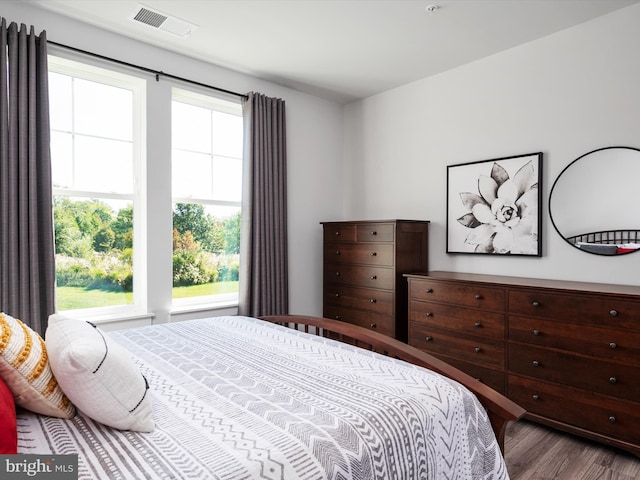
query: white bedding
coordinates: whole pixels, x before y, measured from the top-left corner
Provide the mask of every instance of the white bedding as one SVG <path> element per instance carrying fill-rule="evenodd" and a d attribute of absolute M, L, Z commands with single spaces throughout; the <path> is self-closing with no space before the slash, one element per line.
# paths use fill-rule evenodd
<path fill-rule="evenodd" d="M 470 392 L 458 384 L 424 369 L 330 340 L 245 317 L 220 317 L 110 332 L 111 336 L 128 350 L 149 382 L 156 428 L 150 433 L 119 431 L 99 424 L 80 414 L 68 421 L 20 411 L 18 453 L 59 454 L 79 454 L 79 479 L 93 479 L 307 479 L 509 479 L 504 461 L 484 409 Z"/>

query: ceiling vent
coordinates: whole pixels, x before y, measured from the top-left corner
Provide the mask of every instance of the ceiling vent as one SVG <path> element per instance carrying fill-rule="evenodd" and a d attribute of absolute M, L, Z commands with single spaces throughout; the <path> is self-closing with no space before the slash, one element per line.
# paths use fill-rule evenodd
<path fill-rule="evenodd" d="M 140 4 L 138 9 L 130 18 L 131 20 L 142 23 L 151 27 L 183 38 L 188 36 L 199 27 L 198 26 L 175 17 L 163 13 L 148 7 L 141 5 Z"/>

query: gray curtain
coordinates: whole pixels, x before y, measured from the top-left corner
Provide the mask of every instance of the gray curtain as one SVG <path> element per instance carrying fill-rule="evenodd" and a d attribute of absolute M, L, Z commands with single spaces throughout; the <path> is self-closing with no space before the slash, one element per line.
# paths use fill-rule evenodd
<path fill-rule="evenodd" d="M 0 81 L 0 310 L 21 320 L 43 335 L 49 316 L 55 309 L 55 276 L 50 147 L 47 50 L 46 31 L 36 37 L 33 26 L 27 32 L 27 26 L 11 23 L 7 29 L 6 20 L 2 19 L 0 37 L 0 63 L 2 67 Z"/>
<path fill-rule="evenodd" d="M 285 101 L 251 92 L 243 102 L 243 115 L 245 123 L 243 197 L 241 237 L 241 254 L 239 304 L 239 315 L 253 316 L 288 314 L 287 198 Z"/>

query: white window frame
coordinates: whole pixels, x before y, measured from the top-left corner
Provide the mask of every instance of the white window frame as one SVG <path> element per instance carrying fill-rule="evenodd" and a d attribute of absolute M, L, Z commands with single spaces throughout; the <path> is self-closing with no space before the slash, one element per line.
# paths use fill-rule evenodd
<path fill-rule="evenodd" d="M 243 114 L 241 102 L 228 100 L 212 94 L 205 94 L 183 88 L 173 87 L 171 100 L 196 106 L 236 115 L 242 118 Z M 177 312 L 190 310 L 196 307 L 213 308 L 219 308 L 239 305 L 239 293 L 231 293 L 227 294 L 219 294 L 175 299 L 172 295 L 172 312 Z M 233 201 L 212 200 L 204 198 L 190 197 L 176 197 L 172 195 L 172 208 L 177 203 L 186 203 L 216 206 L 228 206 L 241 208 L 243 200 Z"/>
<path fill-rule="evenodd" d="M 133 129 L 132 133 L 133 155 L 133 180 L 134 186 L 132 194 L 122 194 L 61 188 L 53 188 L 53 195 L 58 196 L 111 199 L 133 201 L 133 304 L 90 308 L 64 311 L 68 316 L 89 317 L 93 319 L 118 319 L 147 315 L 147 246 L 146 167 L 146 79 L 122 72 L 111 64 L 108 68 L 98 66 L 99 62 L 95 62 L 86 59 L 76 60 L 50 53 L 48 57 L 48 71 L 68 75 L 74 77 L 127 89 L 133 91 Z"/>

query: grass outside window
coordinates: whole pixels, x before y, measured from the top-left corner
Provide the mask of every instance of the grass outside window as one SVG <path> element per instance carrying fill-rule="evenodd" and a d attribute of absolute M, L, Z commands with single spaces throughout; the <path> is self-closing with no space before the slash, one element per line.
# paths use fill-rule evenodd
<path fill-rule="evenodd" d="M 133 292 L 126 292 L 112 291 L 97 289 L 88 289 L 80 287 L 68 287 L 64 286 L 56 288 L 56 297 L 58 311 L 70 310 L 131 304 L 133 301 Z M 173 298 L 185 298 L 199 296 L 205 296 L 238 292 L 238 281 L 231 281 L 227 282 L 214 282 L 200 285 L 173 287 Z"/>

